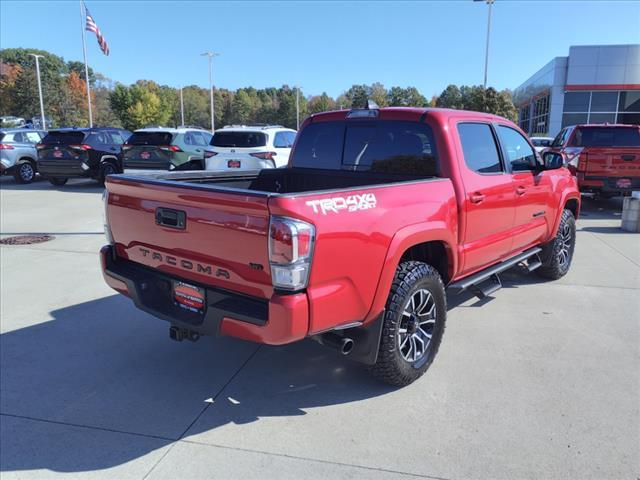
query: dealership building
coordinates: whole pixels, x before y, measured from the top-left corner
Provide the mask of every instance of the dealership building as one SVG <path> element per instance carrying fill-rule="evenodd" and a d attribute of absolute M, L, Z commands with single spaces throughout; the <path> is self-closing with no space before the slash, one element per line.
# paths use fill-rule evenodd
<path fill-rule="evenodd" d="M 611 123 L 640 124 L 640 45 L 603 45 L 601 46 L 571 46 L 567 57 L 556 57 L 535 73 L 514 91 L 514 103 L 518 110 L 518 122 L 521 128 L 531 136 L 555 136 L 564 126 L 586 123 Z"/>

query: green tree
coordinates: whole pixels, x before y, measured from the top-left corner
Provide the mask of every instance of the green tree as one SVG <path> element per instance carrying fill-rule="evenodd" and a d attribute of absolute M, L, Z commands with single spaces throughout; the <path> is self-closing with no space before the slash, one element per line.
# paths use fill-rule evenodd
<path fill-rule="evenodd" d="M 380 107 L 384 107 L 388 106 L 388 95 L 387 91 L 384 86 L 380 83 L 376 82 L 369 87 L 368 98 L 374 102 Z"/>
<path fill-rule="evenodd" d="M 244 90 L 238 90 L 235 95 L 232 104 L 232 112 L 233 123 L 240 124 L 244 124 L 249 123 L 253 112 L 253 106 L 252 101 L 248 93 Z"/>
<path fill-rule="evenodd" d="M 429 105 L 425 97 L 414 87 L 403 88 L 401 87 L 393 87 L 389 90 L 388 99 L 388 105 L 392 106 L 413 107 L 425 107 Z"/>
<path fill-rule="evenodd" d="M 175 91 L 167 87 L 160 87 L 154 82 L 146 80 L 140 80 L 130 87 L 118 84 L 110 94 L 110 104 L 113 111 L 125 128 L 132 130 L 149 125 L 167 125 L 170 119 L 174 116 L 173 107 Z"/>
<path fill-rule="evenodd" d="M 454 108 L 490 113 L 502 116 L 514 121 L 517 117 L 517 110 L 514 105 L 512 100 L 511 93 L 507 90 L 500 92 L 496 91 L 493 87 L 485 88 L 482 86 L 464 86 L 458 87 L 454 85 L 450 85 L 441 93 L 436 102 L 437 107 Z"/>
<path fill-rule="evenodd" d="M 366 108 L 370 93 L 370 88 L 366 85 L 354 85 L 343 94 L 347 102 L 346 108 Z"/>
<path fill-rule="evenodd" d="M 152 124 L 165 124 L 169 117 L 168 112 L 163 109 L 162 101 L 159 96 L 148 88 L 138 87 L 134 95 L 135 100 L 127 110 L 127 117 L 124 123 L 126 128 L 132 130 Z"/>
<path fill-rule="evenodd" d="M 308 113 L 311 114 L 323 112 L 333 110 L 336 108 L 335 101 L 324 92 L 319 96 L 315 96 L 310 99 L 308 103 Z"/>
<path fill-rule="evenodd" d="M 464 108 L 463 98 L 462 93 L 459 87 L 455 85 L 448 85 L 438 97 L 436 104 L 437 107 L 446 108 L 460 109 Z"/>

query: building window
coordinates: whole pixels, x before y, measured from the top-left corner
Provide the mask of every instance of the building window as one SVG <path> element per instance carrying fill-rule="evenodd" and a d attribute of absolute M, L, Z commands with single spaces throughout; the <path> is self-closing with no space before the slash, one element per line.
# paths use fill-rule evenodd
<path fill-rule="evenodd" d="M 549 95 L 547 94 L 535 100 L 533 107 L 533 114 L 531 124 L 531 134 L 545 134 L 548 132 L 549 116 Z"/>
<path fill-rule="evenodd" d="M 640 91 L 573 91 L 565 93 L 562 127 L 579 124 L 592 123 L 592 124 L 605 123 L 640 124 Z"/>
<path fill-rule="evenodd" d="M 521 129 L 525 132 L 529 134 L 530 133 L 529 129 L 530 125 L 530 104 L 528 103 L 525 105 L 520 107 L 519 112 L 519 117 L 518 115 L 519 120 L 518 124 Z"/>

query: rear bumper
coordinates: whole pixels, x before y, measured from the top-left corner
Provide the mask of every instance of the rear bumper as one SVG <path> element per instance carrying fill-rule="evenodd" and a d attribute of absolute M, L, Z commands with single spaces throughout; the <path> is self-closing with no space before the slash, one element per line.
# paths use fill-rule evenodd
<path fill-rule="evenodd" d="M 588 176 L 583 173 L 578 172 L 577 177 L 579 188 L 581 192 L 631 192 L 635 190 L 640 190 L 640 177 L 623 177 L 625 176 L 617 177 Z M 621 186 L 617 183 L 621 180 L 629 180 L 628 186 Z"/>
<path fill-rule="evenodd" d="M 79 160 L 39 160 L 37 163 L 38 172 L 45 177 L 62 177 L 66 178 L 79 177 L 92 177 L 96 175 L 96 170 L 86 163 Z M 84 164 L 86 168 L 82 168 Z"/>
<path fill-rule="evenodd" d="M 171 289 L 172 281 L 180 279 L 115 256 L 111 246 L 106 246 L 101 249 L 100 254 L 103 275 L 107 284 L 120 293 L 129 296 L 138 308 L 181 328 L 185 328 L 203 335 L 225 335 L 265 344 L 278 345 L 294 342 L 306 337 L 309 326 L 309 312 L 307 296 L 303 293 L 288 295 L 274 294 L 269 300 L 256 298 L 202 285 L 206 292 L 206 309 L 203 315 L 188 311 L 174 304 Z"/>

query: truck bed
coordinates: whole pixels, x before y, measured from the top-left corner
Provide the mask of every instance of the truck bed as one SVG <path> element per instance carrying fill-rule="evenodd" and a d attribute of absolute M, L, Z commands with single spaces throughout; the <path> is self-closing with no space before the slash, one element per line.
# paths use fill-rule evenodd
<path fill-rule="evenodd" d="M 433 177 L 401 174 L 343 170 L 339 171 L 322 169 L 298 168 L 283 168 L 281 169 L 266 169 L 253 171 L 229 172 L 196 171 L 182 172 L 160 172 L 137 174 L 119 175 L 124 178 L 130 177 L 146 183 L 170 185 L 174 182 L 183 182 L 194 188 L 199 189 L 231 191 L 246 193 L 253 192 L 257 194 L 281 195 L 316 192 L 372 186 L 424 180 Z"/>

